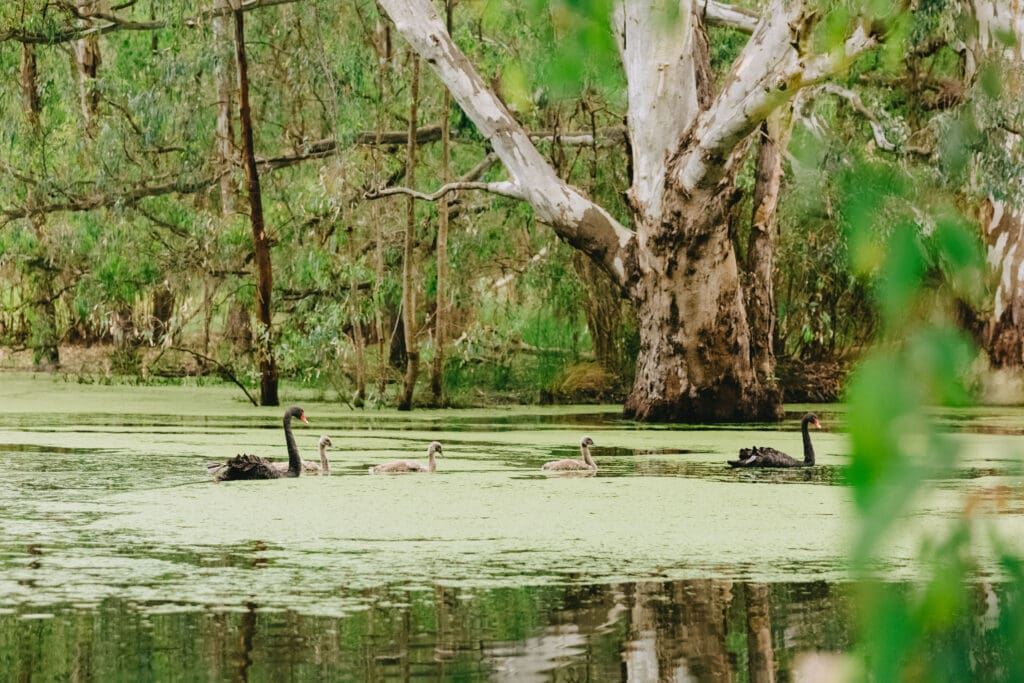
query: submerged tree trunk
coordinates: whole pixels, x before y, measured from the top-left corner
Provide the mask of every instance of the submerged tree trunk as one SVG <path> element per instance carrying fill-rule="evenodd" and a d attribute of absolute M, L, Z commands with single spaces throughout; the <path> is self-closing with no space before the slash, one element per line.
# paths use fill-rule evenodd
<path fill-rule="evenodd" d="M 498 97 L 487 86 L 455 44 L 428 0 L 379 0 L 402 34 L 434 69 L 506 167 L 510 179 L 491 183 L 449 183 L 448 189 L 480 189 L 529 202 L 537 220 L 550 225 L 566 242 L 591 257 L 635 303 L 640 323 L 636 381 L 625 405 L 626 415 L 647 420 L 721 420 L 776 419 L 782 415 L 779 390 L 761 383 L 752 361 L 747 313 L 729 227 L 737 193 L 735 177 L 744 142 L 776 108 L 786 105 L 799 90 L 844 69 L 849 60 L 878 42 L 867 22 L 852 22 L 853 30 L 843 46 L 823 54 L 813 54 L 811 35 L 821 15 L 798 0 L 771 0 L 718 94 L 714 94 L 709 55 L 698 2 L 684 0 L 676 20 L 668 21 L 659 0 L 637 0 L 619 4 L 613 17 L 626 76 L 629 105 L 627 116 L 633 175 L 628 197 L 635 230 L 627 229 L 603 208 L 560 179 Z"/>
<path fill-rule="evenodd" d="M 253 131 L 249 98 L 249 88 L 246 51 L 244 39 L 244 12 L 235 9 L 234 19 L 241 133 L 243 162 L 245 169 L 249 199 L 257 283 L 256 292 L 256 311 L 259 324 L 257 352 L 261 378 L 261 406 L 279 406 L 277 369 L 274 356 L 272 332 L 271 298 L 273 285 L 269 243 L 264 223 L 260 184 L 254 149 Z"/>
<path fill-rule="evenodd" d="M 398 406 L 398 410 L 411 410 L 413 395 L 419 367 L 419 356 L 416 337 L 416 299 L 414 251 L 416 225 L 415 218 L 415 200 L 410 196 L 407 201 L 407 217 L 404 237 L 402 283 L 403 315 L 403 324 L 406 358 L 406 367 Z M 411 188 L 415 185 L 416 136 L 419 91 L 419 78 L 420 68 L 418 55 L 412 54 L 412 75 L 410 83 L 410 111 L 406 179 Z"/>
<path fill-rule="evenodd" d="M 777 228 L 776 216 L 783 172 L 783 160 L 791 129 L 791 109 L 784 106 L 767 118 L 760 126 L 754 188 L 752 222 L 747 251 L 747 272 L 748 280 L 746 290 L 748 319 L 751 332 L 751 360 L 759 381 L 767 387 L 775 383 L 775 358 L 774 349 L 776 314 L 773 282 L 774 256 Z"/>

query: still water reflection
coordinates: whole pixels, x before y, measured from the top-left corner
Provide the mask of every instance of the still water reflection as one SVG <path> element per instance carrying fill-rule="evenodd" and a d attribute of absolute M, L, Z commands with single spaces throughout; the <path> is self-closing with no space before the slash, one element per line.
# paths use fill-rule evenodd
<path fill-rule="evenodd" d="M 484 679 L 518 681 L 573 680 L 744 680 L 757 681 L 790 680 L 794 659 L 802 652 L 846 650 L 850 644 L 849 588 L 825 583 L 773 584 L 707 580 L 476 590 L 435 587 L 433 591 L 368 591 L 360 597 L 369 607 L 341 617 L 308 616 L 287 610 L 265 610 L 253 601 L 236 610 L 171 611 L 109 598 L 95 607 L 53 606 L 46 614 L 19 610 L 0 615 L 0 673 L 4 680 L 102 680 L 125 679 L 190 680 L 281 680 Z"/>

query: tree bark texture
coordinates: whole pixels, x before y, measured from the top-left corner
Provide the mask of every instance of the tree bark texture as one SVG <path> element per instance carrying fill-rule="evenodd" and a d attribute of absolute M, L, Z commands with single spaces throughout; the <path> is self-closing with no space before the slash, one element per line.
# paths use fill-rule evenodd
<path fill-rule="evenodd" d="M 988 264 L 997 278 L 992 305 L 992 313 L 984 327 L 982 342 L 994 368 L 1024 368 L 1024 209 L 1019 198 L 1024 192 L 1018 177 L 1018 186 L 1007 198 L 986 197 L 982 220 L 983 236 L 986 247 Z M 971 0 L 970 4 L 977 26 L 968 49 L 968 78 L 976 78 L 980 62 L 992 60 L 1002 67 L 1002 77 L 1007 94 L 1017 91 L 1024 77 L 1024 5 L 995 0 Z M 1024 161 L 1020 152 L 1024 139 L 1019 135 L 1006 131 L 1007 154 L 1019 164 Z M 1007 44 L 1007 35 L 1015 38 L 1014 44 Z"/>
<path fill-rule="evenodd" d="M 261 379 L 261 406 L 279 406 L 277 371 L 273 348 L 271 301 L 273 282 L 269 243 L 264 222 L 259 176 L 255 158 L 252 121 L 249 97 L 249 85 L 244 34 L 244 12 L 235 10 L 234 15 L 234 24 L 239 101 L 239 114 L 242 143 L 242 153 L 248 190 L 256 272 L 256 315 L 259 324 L 257 350 Z"/>
<path fill-rule="evenodd" d="M 401 392 L 398 403 L 398 410 L 411 410 L 414 391 L 419 368 L 419 356 L 416 335 L 416 295 L 415 242 L 416 238 L 415 199 L 408 196 L 406 222 L 403 245 L 402 296 L 403 304 L 403 327 L 406 356 L 406 365 Z M 412 74 L 410 82 L 410 92 L 409 137 L 407 152 L 406 180 L 410 187 L 415 187 L 416 140 L 415 133 L 417 124 L 419 97 L 420 65 L 419 56 L 414 53 L 412 57 Z"/>
<path fill-rule="evenodd" d="M 821 15 L 797 1 L 771 0 L 717 95 L 713 90 L 707 42 L 701 19 L 709 3 L 683 0 L 678 20 L 667 24 L 660 0 L 635 0 L 619 4 L 613 16 L 626 78 L 629 107 L 626 117 L 633 172 L 629 196 L 632 230 L 558 177 L 527 134 L 458 49 L 428 0 L 379 0 L 400 32 L 435 71 L 506 167 L 508 180 L 487 184 L 486 190 L 529 202 L 537 220 L 550 225 L 562 239 L 594 260 L 638 310 L 640 342 L 636 379 L 625 406 L 627 416 L 658 421 L 774 419 L 781 416 L 780 392 L 762 382 L 754 365 L 745 299 L 730 231 L 737 197 L 735 177 L 746 139 L 778 108 L 787 104 L 802 87 L 818 83 L 844 68 L 850 59 L 877 42 L 860 21 L 841 47 L 820 55 L 812 52 L 810 34 Z"/>
<path fill-rule="evenodd" d="M 437 267 L 434 336 L 434 354 L 431 375 L 431 389 L 435 404 L 444 404 L 443 387 L 448 297 L 447 287 L 448 277 L 448 242 L 449 220 L 449 197 L 443 197 L 438 206 L 438 224 L 436 258 Z M 442 110 L 443 121 L 442 148 L 442 183 L 446 184 L 450 178 L 449 168 L 450 156 L 449 127 L 450 95 L 446 90 Z M 448 6 L 450 16 L 450 2 Z"/>
<path fill-rule="evenodd" d="M 442 198 L 438 206 L 438 224 L 436 244 L 436 289 L 434 335 L 434 353 L 431 372 L 431 391 L 435 405 L 444 405 L 443 387 L 448 295 L 447 290 L 449 211 L 449 197 Z M 451 95 L 446 89 L 443 96 L 442 117 L 442 160 L 442 186 L 450 181 L 450 121 Z M 444 0 L 446 29 L 451 33 L 453 4 L 452 0 Z"/>
<path fill-rule="evenodd" d="M 33 361 L 39 368 L 54 369 L 60 365 L 59 340 L 53 278 L 58 270 L 49 266 L 50 261 L 45 214 L 31 214 L 30 221 L 36 240 L 35 254 L 28 265 L 31 287 L 32 307 L 30 316 L 31 332 L 30 344 L 33 350 Z M 22 97 L 22 107 L 35 147 L 42 143 L 42 133 L 40 125 L 41 103 L 39 96 L 37 62 L 34 46 L 25 44 L 21 49 L 20 82 Z M 26 205 L 34 205 L 34 189 L 30 184 L 26 189 Z"/>
<path fill-rule="evenodd" d="M 619 376 L 626 370 L 627 363 L 621 343 L 623 318 L 622 311 L 623 302 L 619 290 L 606 274 L 602 271 L 586 256 L 577 252 L 573 260 L 574 269 L 583 285 L 585 293 L 584 312 L 593 343 L 594 355 L 598 363 L 610 373 Z"/>
<path fill-rule="evenodd" d="M 101 61 L 98 36 L 93 34 L 73 42 L 73 52 L 79 89 L 80 107 L 86 132 L 91 136 L 95 134 L 96 128 L 96 117 L 99 107 L 100 96 L 96 81 Z M 96 9 L 96 0 L 77 0 L 77 9 L 87 15 Z"/>
<path fill-rule="evenodd" d="M 783 160 L 791 132 L 791 109 L 787 106 L 779 109 L 762 122 L 759 130 L 751 229 L 747 249 L 747 282 L 746 293 L 748 320 L 751 331 L 751 360 L 759 381 L 766 386 L 775 383 L 775 360 L 774 349 L 776 316 L 773 283 L 774 257 L 777 229 L 776 217 L 783 173 Z"/>
<path fill-rule="evenodd" d="M 229 217 L 234 210 L 236 189 L 230 170 L 234 168 L 235 144 L 233 120 L 235 93 L 234 57 L 231 49 L 230 17 L 220 14 L 212 20 L 215 56 L 214 74 L 217 90 L 216 144 L 218 167 L 221 171 L 227 171 L 220 177 L 220 199 L 222 216 Z M 215 9 L 224 9 L 229 7 L 228 0 L 216 0 Z"/>

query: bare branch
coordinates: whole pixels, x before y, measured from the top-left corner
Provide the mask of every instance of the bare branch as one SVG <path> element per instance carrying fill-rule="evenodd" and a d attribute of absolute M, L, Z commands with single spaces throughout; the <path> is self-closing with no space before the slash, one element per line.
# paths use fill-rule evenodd
<path fill-rule="evenodd" d="M 829 82 L 821 87 L 823 91 L 846 99 L 854 110 L 867 118 L 872 129 L 875 142 L 877 147 L 883 150 L 891 152 L 896 151 L 896 146 L 886 138 L 884 130 L 875 114 L 866 107 L 858 94 L 853 91 Z"/>
<path fill-rule="evenodd" d="M 452 182 L 441 187 L 432 194 L 428 194 L 404 187 L 392 187 L 376 191 L 372 190 L 364 194 L 365 199 L 376 199 L 388 196 L 399 195 L 407 195 L 425 201 L 437 201 L 448 193 L 463 190 L 480 190 L 499 195 L 521 200 L 526 200 L 526 196 L 515 184 L 508 181 L 490 183 L 482 182 Z"/>
<path fill-rule="evenodd" d="M 759 20 L 757 15 L 745 9 L 712 0 L 701 0 L 703 4 L 700 10 L 705 24 L 718 27 L 729 28 L 749 34 L 753 33 Z"/>
<path fill-rule="evenodd" d="M 484 159 L 456 181 L 443 186 L 430 195 L 404 187 L 393 187 L 377 190 L 370 190 L 364 193 L 364 198 L 371 200 L 394 195 L 402 194 L 426 201 L 437 201 L 447 194 L 461 190 L 480 190 L 521 200 L 526 199 L 516 186 L 508 181 L 489 183 L 475 181 L 499 160 L 494 153 L 489 153 Z"/>

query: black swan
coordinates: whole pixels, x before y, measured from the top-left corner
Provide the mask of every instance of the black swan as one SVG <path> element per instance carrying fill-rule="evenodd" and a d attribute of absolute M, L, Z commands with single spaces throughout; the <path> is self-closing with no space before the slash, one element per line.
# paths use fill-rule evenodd
<path fill-rule="evenodd" d="M 564 459 L 545 463 L 542 467 L 543 470 L 552 471 L 568 471 L 597 470 L 597 465 L 590 453 L 589 447 L 595 444 L 590 436 L 585 436 L 581 439 L 580 446 L 582 460 L 570 459 Z"/>
<path fill-rule="evenodd" d="M 739 460 L 728 461 L 729 466 L 734 468 L 743 467 L 807 467 L 815 465 L 815 456 L 808 429 L 810 423 L 820 430 L 820 423 L 814 414 L 808 413 L 803 418 L 801 424 L 803 442 L 804 460 L 799 461 L 784 453 L 770 447 L 755 447 L 739 450 Z"/>
<path fill-rule="evenodd" d="M 368 468 L 369 474 L 399 473 L 414 472 L 426 472 L 433 473 L 436 469 L 435 455 L 439 456 L 442 455 L 442 447 L 441 443 L 437 441 L 432 441 L 428 447 L 427 453 L 428 457 L 428 464 L 424 465 L 418 461 L 408 460 L 397 460 Z"/>
<path fill-rule="evenodd" d="M 208 466 L 208 471 L 214 475 L 216 481 L 271 479 L 300 476 L 302 469 L 302 462 L 291 431 L 291 420 L 295 416 L 308 425 L 307 419 L 301 407 L 293 406 L 284 413 L 283 423 L 287 450 L 289 458 L 287 468 L 278 469 L 274 462 L 259 456 L 248 454 L 239 454 L 225 462 Z"/>

